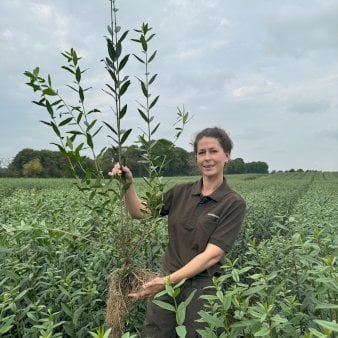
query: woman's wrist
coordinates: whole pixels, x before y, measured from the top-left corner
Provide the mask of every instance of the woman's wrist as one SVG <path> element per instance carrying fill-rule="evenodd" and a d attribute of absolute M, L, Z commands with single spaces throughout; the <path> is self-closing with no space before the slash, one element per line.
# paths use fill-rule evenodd
<path fill-rule="evenodd" d="M 163 283 L 164 285 L 169 284 L 171 284 L 171 280 L 170 275 L 166 275 L 168 276 L 164 276 L 163 279 Z"/>

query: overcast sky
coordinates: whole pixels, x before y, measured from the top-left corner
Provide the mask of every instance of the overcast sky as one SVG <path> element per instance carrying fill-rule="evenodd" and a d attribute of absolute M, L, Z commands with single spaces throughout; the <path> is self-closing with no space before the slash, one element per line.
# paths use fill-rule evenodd
<path fill-rule="evenodd" d="M 192 118 L 177 145 L 191 151 L 190 144 L 196 132 L 207 126 L 220 126 L 228 131 L 234 142 L 233 158 L 242 157 L 245 162 L 266 161 L 270 170 L 307 169 L 338 171 L 338 0 L 283 0 L 238 0 L 234 1 L 222 0 L 121 0 L 116 3 L 119 9 L 118 20 L 123 30 L 130 30 L 128 39 L 138 37 L 132 29 L 140 27 L 142 22 L 148 22 L 156 35 L 149 48 L 159 50 L 155 60 L 151 65 L 150 72 L 159 74 L 152 89 L 153 95 L 161 95 L 153 115 L 162 124 L 156 136 L 172 139 L 177 107 L 184 106 Z M 88 69 L 84 76 L 84 84 L 93 87 L 88 94 L 88 106 L 100 108 L 103 120 L 114 123 L 111 98 L 102 91 L 108 78 L 101 59 L 106 56 L 105 37 L 110 16 L 109 0 L 0 0 L 0 7 L 0 124 L 0 159 L 10 158 L 23 148 L 57 150 L 49 143 L 56 141 L 51 130 L 38 121 L 49 118 L 47 112 L 30 102 L 38 98 L 25 83 L 24 71 L 39 66 L 42 74 L 50 74 L 55 85 L 65 97 L 70 98 L 66 85 L 71 80 L 60 67 L 65 63 L 60 53 L 73 47 L 82 58 L 82 67 Z M 127 97 L 129 109 L 122 126 L 133 129 L 132 138 L 136 138 L 143 123 L 137 114 L 137 101 L 142 100 L 135 76 L 142 77 L 143 69 L 131 58 L 127 70 L 133 82 Z M 107 129 L 96 142 L 98 147 L 110 146 Z M 139 52 L 135 44 L 127 42 L 125 52 Z"/>

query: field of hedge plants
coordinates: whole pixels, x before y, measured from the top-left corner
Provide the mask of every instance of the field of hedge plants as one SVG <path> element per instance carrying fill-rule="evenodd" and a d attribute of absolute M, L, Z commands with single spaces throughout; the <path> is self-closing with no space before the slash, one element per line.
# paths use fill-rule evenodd
<path fill-rule="evenodd" d="M 208 296 L 208 305 L 200 311 L 200 320 L 206 323 L 205 329 L 199 333 L 204 337 L 338 337 L 338 280 L 337 267 L 338 245 L 338 173 L 302 172 L 262 175 L 229 175 L 227 179 L 230 185 L 244 196 L 247 203 L 247 212 L 244 226 L 237 241 L 227 259 L 223 274 L 213 281 L 217 291 L 214 297 Z M 116 248 L 116 240 L 113 229 L 106 227 L 105 218 L 86 206 L 86 197 L 73 184 L 73 180 L 53 179 L 0 179 L 0 337 L 108 337 L 108 329 L 104 324 L 108 274 L 119 266 L 121 253 Z M 166 242 L 166 226 L 164 218 L 161 223 L 139 248 L 137 255 L 138 265 L 156 270 Z M 145 304 L 141 302 L 130 313 L 125 329 L 124 337 L 138 337 L 144 317 Z M 177 182 L 196 179 L 196 177 L 181 177 L 168 180 L 168 187 Z M 129 231 L 139 233 L 141 225 L 138 221 L 131 221 Z M 143 188 L 141 178 L 137 183 L 139 191 Z M 100 203 L 99 197 L 95 197 L 91 203 Z"/>

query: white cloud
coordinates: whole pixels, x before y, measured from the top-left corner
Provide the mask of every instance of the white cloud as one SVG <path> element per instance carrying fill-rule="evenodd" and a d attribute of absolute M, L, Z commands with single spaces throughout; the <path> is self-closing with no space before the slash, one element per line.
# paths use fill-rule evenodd
<path fill-rule="evenodd" d="M 273 93 L 275 89 L 275 86 L 271 83 L 267 81 L 263 81 L 263 82 L 243 86 L 236 88 L 232 91 L 231 96 L 236 100 L 258 99 L 260 97 L 269 94 Z"/>

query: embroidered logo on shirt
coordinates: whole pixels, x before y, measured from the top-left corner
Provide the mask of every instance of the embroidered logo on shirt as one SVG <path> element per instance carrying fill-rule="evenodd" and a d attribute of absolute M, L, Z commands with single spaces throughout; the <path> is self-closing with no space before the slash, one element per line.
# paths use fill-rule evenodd
<path fill-rule="evenodd" d="M 220 217 L 212 213 L 208 213 L 207 215 L 212 217 L 218 220 Z"/>

